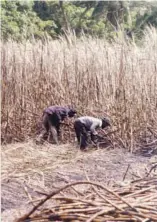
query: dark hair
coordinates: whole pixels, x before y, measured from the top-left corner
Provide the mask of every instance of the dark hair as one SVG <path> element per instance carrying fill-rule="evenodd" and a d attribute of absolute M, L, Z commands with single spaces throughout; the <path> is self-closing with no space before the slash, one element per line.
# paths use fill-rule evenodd
<path fill-rule="evenodd" d="M 106 117 L 105 117 L 103 118 L 102 119 L 102 128 L 104 128 L 108 126 L 111 126 L 110 121 L 110 119 Z"/>
<path fill-rule="evenodd" d="M 68 116 L 70 117 L 74 117 L 77 112 L 77 111 L 73 109 L 69 109 Z"/>

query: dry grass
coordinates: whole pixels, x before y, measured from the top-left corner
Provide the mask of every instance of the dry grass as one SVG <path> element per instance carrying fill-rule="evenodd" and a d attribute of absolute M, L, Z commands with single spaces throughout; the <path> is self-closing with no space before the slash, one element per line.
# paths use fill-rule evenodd
<path fill-rule="evenodd" d="M 18 218 L 27 212 L 42 199 L 44 199 L 41 193 L 45 193 L 47 194 L 67 184 L 80 181 L 89 180 L 97 183 L 99 182 L 123 197 L 123 193 L 126 191 L 132 194 L 131 200 L 129 196 L 125 197 L 126 201 L 139 209 L 147 204 L 149 197 L 151 200 L 149 203 L 150 208 L 152 208 L 152 218 L 156 217 L 151 201 L 156 202 L 156 189 L 153 185 L 153 182 L 156 177 L 156 171 L 152 167 L 156 161 L 156 157 L 148 158 L 132 154 L 122 149 L 110 149 L 112 150 L 101 149 L 97 150 L 91 149 L 87 152 L 82 152 L 78 149 L 77 149 L 75 144 L 55 146 L 47 143 L 41 146 L 37 146 L 31 141 L 24 143 L 9 144 L 2 147 L 2 167 L 1 171 L 2 191 L 2 209 L 4 210 L 3 214 L 2 221 L 13 221 L 13 219 Z M 52 202 L 49 202 L 40 209 L 45 209 L 36 217 L 34 214 L 30 216 L 38 221 L 49 221 L 47 220 L 50 215 L 55 222 L 54 211 L 56 214 L 56 204 L 60 207 L 58 213 L 58 220 L 61 221 L 70 217 L 70 213 L 76 204 L 77 205 L 76 209 L 79 222 L 80 221 L 92 217 L 94 213 L 96 213 L 102 210 L 113 210 L 114 214 L 119 218 L 124 217 L 129 218 L 129 216 L 123 215 L 123 212 L 128 210 L 130 216 L 132 212 L 132 209 L 128 209 L 124 202 L 120 202 L 111 195 L 95 187 L 96 191 L 90 185 L 81 183 L 80 185 L 66 190 L 60 193 L 61 198 L 57 199 L 58 195 L 53 197 Z M 138 178 L 140 181 L 145 173 L 154 179 L 142 183 L 138 182 L 132 185 L 130 181 Z M 100 203 L 101 206 L 99 206 L 93 211 L 87 210 L 93 206 L 91 206 L 80 202 L 80 200 L 90 201 L 94 203 Z M 98 193 L 106 197 L 114 204 L 120 206 L 122 210 L 120 212 L 113 208 L 113 205 L 101 199 Z M 89 213 L 86 217 L 82 216 L 85 213 L 80 210 L 85 208 Z M 141 189 L 149 188 L 146 191 L 139 194 L 135 191 L 141 191 Z M 142 197 L 142 204 L 137 205 L 138 201 L 140 202 Z M 120 188 L 114 184 L 121 184 Z M 133 216 L 141 217 L 141 213 L 140 215 L 133 215 Z M 47 207 L 49 207 L 50 211 L 46 211 Z M 106 217 L 110 217 L 107 212 Z M 100 221 L 101 216 L 97 218 Z M 72 198 L 70 202 L 68 198 Z M 46 218 L 42 220 L 41 217 Z"/>
<path fill-rule="evenodd" d="M 129 185 L 123 185 L 111 189 L 100 184 L 88 181 L 76 182 L 72 184 L 69 184 L 57 190 L 45 195 L 46 197 L 41 200 L 26 214 L 17 220 L 17 222 L 30 221 L 38 221 L 42 222 L 51 221 L 82 221 L 86 222 L 119 221 L 123 221 L 128 222 L 132 221 L 136 222 L 151 221 L 157 221 L 157 192 L 156 188 L 157 178 L 146 178 L 129 183 Z M 82 197 L 78 192 L 76 196 L 70 196 L 62 193 L 68 188 L 77 185 L 76 191 L 77 190 L 79 191 L 79 185 L 88 185 L 88 192 L 87 190 Z M 51 199 L 52 197 L 52 201 L 49 207 L 44 209 L 37 213 L 37 210 L 47 201 Z"/>
<path fill-rule="evenodd" d="M 33 143 L 30 141 L 29 143 L 25 144 L 26 143 L 7 145 L 2 148 L 2 181 L 11 179 L 12 178 L 16 178 L 22 181 L 29 177 L 30 178 L 34 181 L 37 181 L 37 184 L 41 179 L 41 185 L 43 181 L 44 183 L 44 173 L 49 172 L 55 170 L 58 166 L 63 165 L 69 163 L 69 162 L 74 163 L 77 159 L 79 157 L 81 158 L 83 154 L 78 150 L 78 152 L 77 153 L 75 148 L 68 145 L 60 146 L 59 147 L 54 145 L 52 146 L 48 144 L 43 146 L 37 146 Z"/>
<path fill-rule="evenodd" d="M 139 156 L 134 156 L 126 152 L 122 149 L 108 149 L 93 149 L 89 148 L 88 152 L 83 152 L 79 150 L 76 144 L 56 145 L 52 145 L 48 143 L 40 146 L 31 141 L 26 143 L 21 143 L 9 144 L 2 147 L 2 170 L 1 168 L 2 181 L 8 181 L 12 179 L 16 179 L 20 183 L 28 180 L 30 184 L 44 184 L 44 176 L 48 173 L 50 178 L 52 177 L 51 173 L 56 171 L 57 172 L 64 172 L 65 169 L 71 175 L 77 175 L 77 173 L 84 174 L 84 170 L 89 172 L 91 171 L 90 175 L 94 178 L 100 169 L 101 177 L 105 179 L 106 175 L 104 168 L 110 170 L 110 164 L 114 172 L 117 167 L 113 165 L 120 163 L 124 169 L 120 170 L 119 174 L 123 174 L 126 169 L 128 164 L 131 162 L 137 175 L 138 175 L 144 171 L 145 163 L 147 163 L 147 159 L 143 157 Z M 152 157 L 151 162 L 157 159 Z M 118 172 L 114 175 L 116 180 L 116 175 L 118 176 Z M 82 169 L 82 164 L 86 168 Z M 98 164 L 99 168 L 96 168 Z"/>
<path fill-rule="evenodd" d="M 2 45 L 2 139 L 8 141 L 17 140 L 24 140 L 30 137 L 33 137 L 36 131 L 36 125 L 39 119 L 43 109 L 47 106 L 57 104 L 71 104 L 75 106 L 79 113 L 79 115 L 86 114 L 97 116 L 109 115 L 112 119 L 113 129 L 119 129 L 115 138 L 122 142 L 123 146 L 133 149 L 140 137 L 146 138 L 148 135 L 147 127 L 150 127 L 153 133 L 148 132 L 152 140 L 156 137 L 157 114 L 156 110 L 157 104 L 157 34 L 155 29 L 150 29 L 146 35 L 141 48 L 133 43 L 127 43 L 119 39 L 113 43 L 108 43 L 104 40 L 83 38 L 78 40 L 73 36 L 69 36 L 68 40 L 62 39 L 56 41 L 34 42 L 32 43 L 28 42 L 21 44 L 10 41 Z"/>

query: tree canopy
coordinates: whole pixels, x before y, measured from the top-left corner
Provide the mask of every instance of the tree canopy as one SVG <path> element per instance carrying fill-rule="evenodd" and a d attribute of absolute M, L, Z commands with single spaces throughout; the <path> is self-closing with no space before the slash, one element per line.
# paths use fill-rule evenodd
<path fill-rule="evenodd" d="M 2 39 L 7 40 L 10 38 L 19 41 L 32 38 L 41 39 L 46 36 L 49 36 L 53 38 L 59 38 L 57 37 L 64 34 L 68 31 L 73 31 L 79 37 L 82 33 L 88 36 L 90 35 L 99 37 L 112 38 L 117 35 L 118 31 L 121 30 L 129 37 L 133 35 L 138 38 L 142 36 L 142 33 L 146 26 L 153 26 L 157 27 L 157 1 L 68 1 L 48 1 L 44 0 L 40 1 L 25 0 L 21 1 L 17 0 L 12 1 L 4 0 L 1 3 L 1 21 Z"/>

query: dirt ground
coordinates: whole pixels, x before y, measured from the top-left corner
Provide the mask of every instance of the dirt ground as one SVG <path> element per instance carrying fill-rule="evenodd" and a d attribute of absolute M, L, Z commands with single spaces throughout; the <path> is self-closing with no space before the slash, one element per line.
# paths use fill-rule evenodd
<path fill-rule="evenodd" d="M 2 146 L 2 177 L 1 181 L 2 195 L 1 205 L 2 217 L 2 221 L 13 221 L 13 219 L 32 207 L 30 200 L 35 198 L 39 198 L 41 196 L 35 191 L 49 192 L 68 183 L 78 181 L 88 180 L 98 182 L 110 186 L 115 183 L 123 182 L 127 183 L 127 181 L 141 177 L 149 170 L 153 162 L 157 161 L 157 156 L 145 157 L 138 154 L 132 154 L 123 149 L 90 149 L 85 152 L 81 152 L 75 144 L 69 144 L 57 146 L 48 144 L 38 146 L 31 141 L 24 143 L 19 143 Z M 127 170 L 127 174 L 125 174 Z"/>

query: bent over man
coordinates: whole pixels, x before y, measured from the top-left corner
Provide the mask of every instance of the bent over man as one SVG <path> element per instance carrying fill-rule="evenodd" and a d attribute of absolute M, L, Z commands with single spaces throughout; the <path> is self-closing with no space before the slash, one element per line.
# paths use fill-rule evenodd
<path fill-rule="evenodd" d="M 39 137 L 39 140 L 43 139 L 44 140 L 50 139 L 50 136 L 52 136 L 54 140 L 55 143 L 58 144 L 58 137 L 60 134 L 60 126 L 63 120 L 68 117 L 74 117 L 77 112 L 73 108 L 58 106 L 51 106 L 47 108 L 43 111 L 42 122 L 43 130 Z"/>
<path fill-rule="evenodd" d="M 84 150 L 87 147 L 88 143 L 88 136 L 90 132 L 91 139 L 94 143 L 95 141 L 97 133 L 96 129 L 101 128 L 103 129 L 104 128 L 108 126 L 110 126 L 110 121 L 107 117 L 100 119 L 93 117 L 88 116 L 84 116 L 76 119 L 74 123 L 74 127 L 77 139 L 80 146 L 80 149 Z"/>

